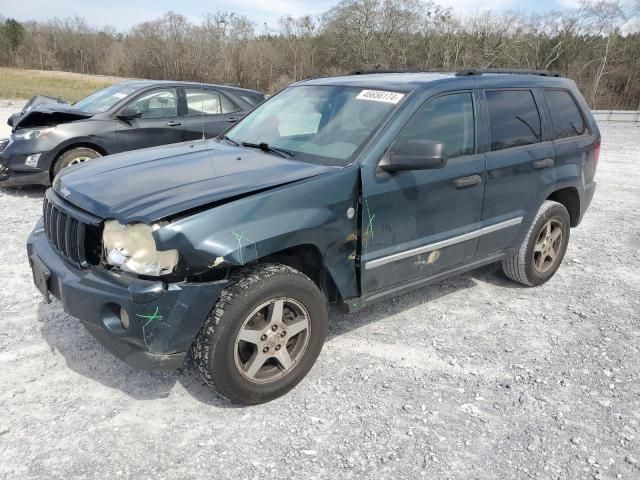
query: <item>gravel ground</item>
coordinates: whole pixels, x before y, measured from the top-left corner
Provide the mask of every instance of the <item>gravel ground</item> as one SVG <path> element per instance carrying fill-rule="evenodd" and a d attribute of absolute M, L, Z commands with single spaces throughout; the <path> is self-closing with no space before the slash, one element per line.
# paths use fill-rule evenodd
<path fill-rule="evenodd" d="M 523 288 L 506 280 L 494 265 L 348 316 L 332 311 L 330 334 L 320 359 L 307 378 L 289 395 L 265 405 L 240 409 L 215 398 L 191 368 L 169 373 L 136 372 L 114 358 L 93 339 L 76 320 L 64 314 L 59 303 L 44 304 L 32 283 L 25 253 L 25 241 L 40 212 L 43 189 L 0 190 L 0 263 L 3 267 L 0 312 L 0 479 L 141 478 L 334 478 L 543 479 L 640 478 L 640 158 L 639 125 L 604 123 L 598 192 L 582 225 L 574 231 L 564 265 L 551 281 L 540 288 Z M 0 109 L 2 122 L 8 112 Z"/>

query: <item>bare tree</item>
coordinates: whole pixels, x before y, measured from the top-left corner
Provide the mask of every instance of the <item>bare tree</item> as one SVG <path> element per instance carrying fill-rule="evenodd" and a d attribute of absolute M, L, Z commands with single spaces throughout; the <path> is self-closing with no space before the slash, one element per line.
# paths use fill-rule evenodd
<path fill-rule="evenodd" d="M 82 18 L 21 23 L 0 18 L 0 65 L 106 74 L 132 77 L 191 80 L 233 84 L 272 92 L 294 81 L 315 76 L 340 74 L 358 68 L 398 68 L 453 71 L 467 67 L 507 67 L 557 70 L 575 80 L 593 106 L 601 108 L 638 108 L 640 100 L 640 0 L 622 4 L 620 0 L 587 0 L 577 8 L 539 13 L 507 12 L 482 12 L 462 16 L 427 0 L 343 0 L 318 18 L 284 16 L 273 30 L 265 26 L 258 34 L 255 25 L 246 18 L 233 12 L 219 12 L 207 15 L 197 24 L 178 13 L 169 12 L 157 19 L 140 23 L 120 34 L 111 28 L 93 28 Z"/>

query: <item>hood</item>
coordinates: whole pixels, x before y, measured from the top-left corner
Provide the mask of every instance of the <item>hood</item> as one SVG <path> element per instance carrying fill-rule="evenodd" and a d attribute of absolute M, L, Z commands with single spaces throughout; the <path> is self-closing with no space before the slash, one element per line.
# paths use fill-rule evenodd
<path fill-rule="evenodd" d="M 90 118 L 96 114 L 79 110 L 68 104 L 47 103 L 38 106 L 24 113 L 18 118 L 12 117 L 12 122 L 14 130 L 21 128 L 30 128 L 54 126 L 60 124 Z"/>
<path fill-rule="evenodd" d="M 112 218 L 122 223 L 142 222 L 147 224 L 198 207 L 242 195 L 279 186 L 334 170 L 336 167 L 319 166 L 285 159 L 256 150 L 239 148 L 225 145 L 212 140 L 208 140 L 144 149 L 111 156 L 82 165 L 67 168 L 56 177 L 53 187 L 56 192 L 72 204 L 103 219 Z"/>

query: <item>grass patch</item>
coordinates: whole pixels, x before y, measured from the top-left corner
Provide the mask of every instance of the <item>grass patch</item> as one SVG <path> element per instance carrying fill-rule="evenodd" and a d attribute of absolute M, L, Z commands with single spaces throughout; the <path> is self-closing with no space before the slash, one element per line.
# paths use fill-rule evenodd
<path fill-rule="evenodd" d="M 60 97 L 69 102 L 74 102 L 100 89 L 125 79 L 113 77 L 103 77 L 63 72 L 56 72 L 33 70 L 26 70 L 6 68 L 0 68 L 0 98 L 11 99 L 28 99 L 37 94 Z"/>

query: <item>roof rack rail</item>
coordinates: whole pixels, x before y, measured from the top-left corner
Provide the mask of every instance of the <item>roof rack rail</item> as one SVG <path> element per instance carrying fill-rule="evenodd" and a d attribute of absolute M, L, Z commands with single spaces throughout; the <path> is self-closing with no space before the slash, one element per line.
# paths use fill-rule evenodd
<path fill-rule="evenodd" d="M 539 70 L 515 69 L 480 69 L 470 68 L 468 69 L 464 69 L 456 73 L 456 76 L 469 76 L 487 74 L 510 74 L 533 75 L 553 77 L 561 77 L 560 73 L 555 71 Z"/>
<path fill-rule="evenodd" d="M 380 73 L 384 74 L 391 73 L 442 73 L 442 70 L 431 70 L 409 69 L 357 69 L 352 71 L 347 75 L 355 75 L 376 74 Z"/>

